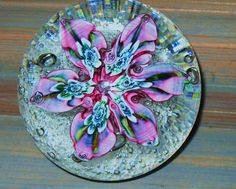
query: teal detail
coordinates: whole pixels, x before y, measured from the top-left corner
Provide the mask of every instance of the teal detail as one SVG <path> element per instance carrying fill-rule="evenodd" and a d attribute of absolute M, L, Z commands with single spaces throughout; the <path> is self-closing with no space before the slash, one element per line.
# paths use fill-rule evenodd
<path fill-rule="evenodd" d="M 84 124 L 89 126 L 87 130 L 87 133 L 91 135 L 92 135 L 97 129 L 99 133 L 103 132 L 107 126 L 107 120 L 110 115 L 110 111 L 108 106 L 107 103 L 108 100 L 107 97 L 103 96 L 101 101 L 96 103 L 91 114 L 85 119 Z"/>
<path fill-rule="evenodd" d="M 122 95 L 116 94 L 111 93 L 113 92 L 109 92 L 109 93 L 113 100 L 118 106 L 120 110 L 123 115 L 124 116 L 126 117 L 131 121 L 135 123 L 137 122 L 137 118 L 134 116 L 134 112 L 125 101 Z"/>
<path fill-rule="evenodd" d="M 135 90 L 141 88 L 148 88 L 152 86 L 152 83 L 150 82 L 146 82 L 142 80 L 134 79 L 128 76 L 129 75 L 125 75 L 120 77 L 113 83 L 111 90 L 114 91 L 121 92 L 123 93 L 128 91 Z"/>
<path fill-rule="evenodd" d="M 100 59 L 101 59 L 100 53 L 99 53 L 97 48 L 95 47 L 92 48 L 91 45 L 90 41 L 82 37 L 81 42 L 82 43 L 76 42 L 76 44 L 78 51 L 79 55 L 82 57 L 82 61 L 87 69 L 88 69 L 89 73 L 91 78 L 93 78 L 94 73 L 94 69 L 100 67 L 102 63 L 101 63 Z"/>
<path fill-rule="evenodd" d="M 57 96 L 58 99 L 61 100 L 72 100 L 74 96 L 75 97 L 80 98 L 84 97 L 84 94 L 89 94 L 93 91 L 94 87 L 91 87 L 91 82 L 80 82 L 76 80 L 68 80 L 67 84 L 61 83 L 59 83 L 53 86 L 50 90 L 50 91 L 59 93 Z"/>
<path fill-rule="evenodd" d="M 120 74 L 122 71 L 127 69 L 131 62 L 134 56 L 134 52 L 138 49 L 139 45 L 139 41 L 137 41 L 137 42 L 133 44 L 131 43 L 124 48 L 120 53 L 117 58 L 114 64 L 108 65 L 106 65 L 106 72 L 111 74 L 110 75 L 112 76 Z"/>

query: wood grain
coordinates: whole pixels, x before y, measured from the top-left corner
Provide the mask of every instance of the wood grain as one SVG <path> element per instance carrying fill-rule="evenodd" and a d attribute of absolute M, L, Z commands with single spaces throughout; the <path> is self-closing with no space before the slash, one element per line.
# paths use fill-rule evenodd
<path fill-rule="evenodd" d="M 198 128 L 187 147 L 169 164 L 160 170 L 137 180 L 121 183 L 111 183 L 107 184 L 91 182 L 73 176 L 61 170 L 48 161 L 35 147 L 31 138 L 25 130 L 24 124 L 19 115 L 16 92 L 18 67 L 30 41 L 37 30 L 43 24 L 55 13 L 67 6 L 78 3 L 74 0 L 60 0 L 56 1 L 50 0 L 9 0 L 1 0 L 0 5 L 0 119 L 0 188 L 81 188 L 122 188 L 127 189 L 140 188 L 187 189 L 191 188 L 202 189 L 236 189 L 236 73 L 236 0 L 230 0 L 223 1 L 217 0 L 161 0 L 157 1 L 147 0 L 141 1 L 151 5 L 165 14 L 177 24 L 193 45 L 200 61 L 204 82 L 204 100 L 201 115 L 197 124 Z"/>

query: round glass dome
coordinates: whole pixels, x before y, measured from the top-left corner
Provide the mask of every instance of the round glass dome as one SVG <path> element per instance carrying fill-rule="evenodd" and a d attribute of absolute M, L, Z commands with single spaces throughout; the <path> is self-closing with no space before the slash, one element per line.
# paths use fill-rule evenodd
<path fill-rule="evenodd" d="M 89 0 L 61 11 L 52 17 L 42 28 L 32 41 L 20 67 L 18 92 L 20 111 L 26 123 L 27 129 L 32 136 L 38 148 L 54 163 L 63 169 L 75 175 L 93 180 L 108 181 L 124 180 L 142 175 L 158 167 L 170 158 L 182 145 L 187 138 L 192 129 L 199 110 L 201 95 L 201 78 L 197 58 L 190 44 L 175 24 L 163 14 L 149 6 L 133 0 L 93 1 Z"/>

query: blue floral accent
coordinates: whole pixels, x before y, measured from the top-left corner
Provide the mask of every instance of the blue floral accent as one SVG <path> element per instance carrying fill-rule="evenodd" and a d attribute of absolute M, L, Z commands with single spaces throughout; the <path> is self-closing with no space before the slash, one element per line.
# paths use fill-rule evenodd
<path fill-rule="evenodd" d="M 109 92 L 109 94 L 112 98 L 113 102 L 115 102 L 118 106 L 123 115 L 124 116 L 126 117 L 131 121 L 135 123 L 137 122 L 137 118 L 134 116 L 134 112 L 129 106 L 126 102 L 123 96 L 118 93 L 115 94 L 111 92 Z"/>
<path fill-rule="evenodd" d="M 109 65 L 108 63 L 106 66 L 106 71 L 107 73 L 111 73 L 110 75 L 112 76 L 120 74 L 122 71 L 127 69 L 131 62 L 133 58 L 135 50 L 136 52 L 138 48 L 140 43 L 138 42 L 140 41 L 136 41 L 133 45 L 133 43 L 131 43 L 124 48 L 119 54 L 114 64 Z"/>
<path fill-rule="evenodd" d="M 55 85 L 51 87 L 50 91 L 53 92 L 59 93 L 57 96 L 58 99 L 61 100 L 71 100 L 73 97 L 80 98 L 84 97 L 85 94 L 90 94 L 93 92 L 94 88 L 92 85 L 94 83 L 90 81 L 88 82 L 80 82 L 76 80 L 71 79 L 66 83 L 58 83 Z"/>
<path fill-rule="evenodd" d="M 95 47 L 92 48 L 91 45 L 90 41 L 82 37 L 81 42 L 82 43 L 76 42 L 76 45 L 79 53 L 83 58 L 83 60 L 82 61 L 88 70 L 91 78 L 93 78 L 94 73 L 94 69 L 100 67 L 102 63 L 101 62 L 100 60 L 101 58 L 100 54 L 97 48 Z"/>
<path fill-rule="evenodd" d="M 129 75 L 124 75 L 120 77 L 112 84 L 111 90 L 114 91 L 119 92 L 123 92 L 122 93 L 129 91 L 134 90 L 141 88 L 148 88 L 152 86 L 152 82 L 145 82 L 145 81 L 141 79 L 137 80 L 139 79 L 134 79 L 128 76 Z"/>
<path fill-rule="evenodd" d="M 107 126 L 107 120 L 110 115 L 110 111 L 108 106 L 107 103 L 108 100 L 106 96 L 103 96 L 101 101 L 96 103 L 91 114 L 84 120 L 84 124 L 89 126 L 87 130 L 87 133 L 90 135 L 92 135 L 95 131 L 97 129 L 99 133 L 100 133 L 105 130 L 105 129 Z"/>

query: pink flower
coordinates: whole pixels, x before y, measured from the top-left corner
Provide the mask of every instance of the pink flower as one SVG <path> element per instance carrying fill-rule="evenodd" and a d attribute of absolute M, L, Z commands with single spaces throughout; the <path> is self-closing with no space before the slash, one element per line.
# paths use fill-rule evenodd
<path fill-rule="evenodd" d="M 152 58 L 152 54 L 155 50 L 155 42 L 157 39 L 157 28 L 154 22 L 150 16 L 145 14 L 141 14 L 127 24 L 123 31 L 112 44 L 112 48 L 106 51 L 107 45 L 104 37 L 101 32 L 97 31 L 94 25 L 83 20 L 62 20 L 60 29 L 61 45 L 70 61 L 80 70 L 80 75 L 70 70 L 59 70 L 51 72 L 45 77 L 41 78 L 33 94 L 32 98 L 42 99 L 37 101 L 32 101 L 35 105 L 49 112 L 64 112 L 69 111 L 80 106 L 84 108 L 84 112 L 79 112 L 75 117 L 71 125 L 70 132 L 71 138 L 74 144 L 75 152 L 76 156 L 83 160 L 89 160 L 100 157 L 111 151 L 116 142 L 116 134 L 117 132 L 125 136 L 130 141 L 143 145 L 158 145 L 157 123 L 155 117 L 150 109 L 139 103 L 137 99 L 147 97 L 156 102 L 166 101 L 172 97 L 183 94 L 184 84 L 186 78 L 182 72 L 171 64 L 163 63 L 150 63 Z"/>

